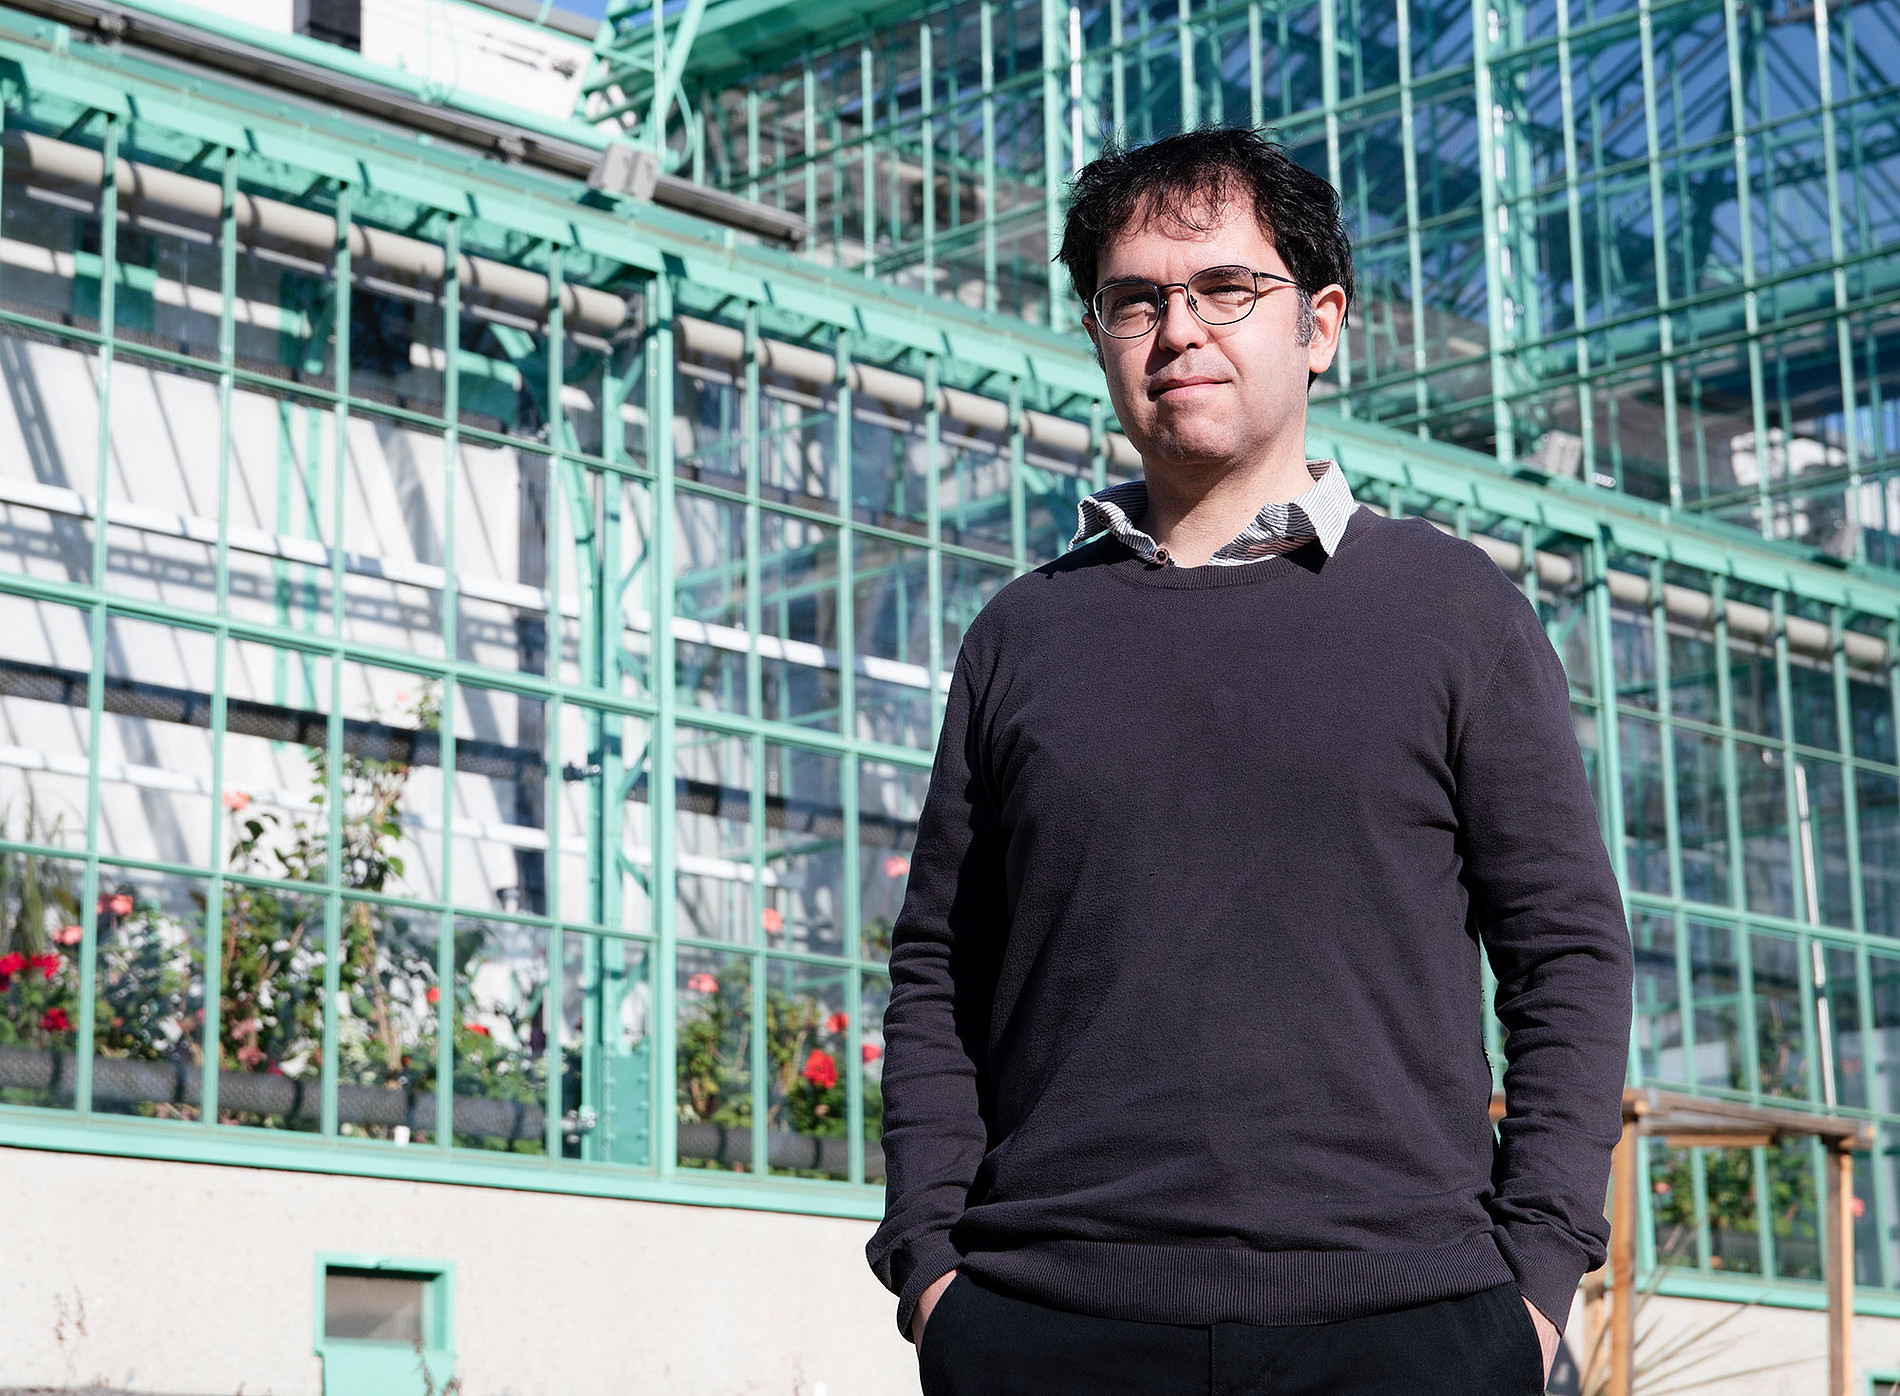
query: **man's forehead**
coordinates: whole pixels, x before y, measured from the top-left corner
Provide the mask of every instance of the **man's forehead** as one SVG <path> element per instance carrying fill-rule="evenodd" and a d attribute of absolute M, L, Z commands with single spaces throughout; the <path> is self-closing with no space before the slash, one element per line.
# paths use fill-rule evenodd
<path fill-rule="evenodd" d="M 1149 196 L 1136 206 L 1123 229 L 1104 245 L 1099 263 L 1105 274 L 1118 260 L 1165 252 L 1172 245 L 1214 248 L 1218 246 L 1256 254 L 1274 254 L 1272 239 L 1255 214 L 1251 201 L 1205 189 L 1176 196 Z"/>

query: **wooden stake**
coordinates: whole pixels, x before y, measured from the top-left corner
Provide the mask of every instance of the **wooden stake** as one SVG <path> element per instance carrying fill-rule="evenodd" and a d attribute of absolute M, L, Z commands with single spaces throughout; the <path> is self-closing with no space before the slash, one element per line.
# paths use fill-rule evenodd
<path fill-rule="evenodd" d="M 1608 1396 L 1633 1396 L 1635 1280 L 1637 1240 L 1636 1174 L 1637 1124 L 1632 1118 L 1624 1123 L 1621 1141 L 1616 1147 L 1612 1159 L 1612 1230 L 1609 1265 L 1612 1294 L 1610 1316 L 1610 1362 Z"/>
<path fill-rule="evenodd" d="M 1828 1396 L 1853 1396 L 1852 1325 L 1854 1306 L 1854 1218 L 1853 1155 L 1850 1141 L 1831 1142 L 1826 1154 L 1827 1186 L 1826 1212 L 1828 1229 L 1826 1252 L 1829 1369 Z"/>

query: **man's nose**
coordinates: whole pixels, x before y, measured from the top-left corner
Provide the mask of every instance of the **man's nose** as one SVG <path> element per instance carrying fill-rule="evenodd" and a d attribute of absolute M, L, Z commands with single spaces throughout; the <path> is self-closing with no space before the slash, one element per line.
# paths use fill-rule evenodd
<path fill-rule="evenodd" d="M 1203 345 L 1206 340 L 1206 327 L 1191 310 L 1186 288 L 1178 285 L 1162 289 L 1162 306 L 1157 332 L 1157 344 L 1176 353 Z"/>

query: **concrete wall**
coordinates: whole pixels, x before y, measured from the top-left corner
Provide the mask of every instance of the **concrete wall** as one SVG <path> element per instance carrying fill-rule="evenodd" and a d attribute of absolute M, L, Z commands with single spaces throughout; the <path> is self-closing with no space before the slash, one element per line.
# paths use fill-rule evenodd
<path fill-rule="evenodd" d="M 915 1358 L 893 1328 L 893 1303 L 863 1263 L 870 1223 L 753 1212 L 0 1148 L 0 1196 L 8 1199 L 0 1236 L 0 1388 L 96 1384 L 169 1396 L 318 1396 L 322 1378 L 313 1338 L 315 1255 L 338 1251 L 454 1262 L 458 1373 L 466 1396 L 895 1396 L 916 1391 Z"/>
<path fill-rule="evenodd" d="M 917 1390 L 913 1355 L 892 1329 L 892 1303 L 861 1259 L 869 1223 L 753 1212 L 0 1148 L 0 1196 L 8 1200 L 0 1254 L 0 1388 L 91 1384 L 167 1396 L 319 1396 L 322 1371 L 313 1350 L 315 1255 L 340 1252 L 454 1262 L 458 1373 L 466 1396 L 909 1396 Z M 1655 1298 L 1639 1313 L 1639 1392 L 1692 1391 L 1722 1396 L 1808 1396 L 1826 1379 L 1826 1321 L 1820 1312 Z M 1856 1320 L 1856 1366 L 1861 1377 L 1900 1373 L 1900 1319 Z"/>

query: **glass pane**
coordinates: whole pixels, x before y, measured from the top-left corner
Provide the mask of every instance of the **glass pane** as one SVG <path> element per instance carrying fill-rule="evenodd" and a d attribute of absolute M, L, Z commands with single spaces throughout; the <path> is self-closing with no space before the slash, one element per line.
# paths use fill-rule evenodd
<path fill-rule="evenodd" d="M 1775 1231 L 1775 1272 L 1784 1278 L 1818 1281 L 1824 1278 L 1819 1232 L 1814 1161 L 1817 1147 L 1808 1139 L 1788 1139 L 1766 1149 L 1770 1213 Z"/>
<path fill-rule="evenodd" d="M 546 1032 L 543 1017 L 549 931 L 516 923 L 461 919 L 455 926 L 455 976 L 453 1140 L 456 1146 L 530 1154 L 545 1154 Z"/>
<path fill-rule="evenodd" d="M 943 419 L 938 484 L 941 535 L 944 542 L 1010 557 L 1013 551 L 1010 500 L 1010 459 L 1006 440 L 1000 434 L 982 430 L 948 416 Z"/>
<path fill-rule="evenodd" d="M 1644 1077 L 1677 1083 L 1688 1080 L 1683 1051 L 1674 918 L 1662 913 L 1639 912 L 1633 917 L 1632 932 L 1635 961 L 1636 1038 Z"/>
<path fill-rule="evenodd" d="M 1657 706 L 1657 681 L 1654 630 L 1648 612 L 1617 607 L 1611 613 L 1612 649 L 1619 701 L 1654 710 Z"/>
<path fill-rule="evenodd" d="M 720 736 L 680 728 L 676 746 L 676 903 L 679 935 L 753 944 L 757 922 L 753 907 L 754 843 L 751 819 L 751 743 L 745 738 Z"/>
<path fill-rule="evenodd" d="M 1888 936 L 1900 935 L 1900 780 L 1880 772 L 1856 770 L 1857 813 L 1866 929 L 1871 933 Z"/>
<path fill-rule="evenodd" d="M 862 390 L 854 395 L 851 461 L 855 518 L 885 528 L 919 534 L 925 532 L 928 510 L 929 470 L 921 412 L 909 407 L 884 401 Z"/>
<path fill-rule="evenodd" d="M 858 736 L 888 744 L 929 748 L 935 736 L 931 718 L 930 622 L 927 550 L 860 536 L 854 558 L 854 643 L 858 657 L 855 696 Z"/>
<path fill-rule="evenodd" d="M 750 424 L 744 403 L 744 376 L 737 365 L 725 358 L 688 349 L 676 341 L 675 420 L 677 472 L 687 478 L 710 481 L 741 492 L 745 487 L 745 434 Z"/>
<path fill-rule="evenodd" d="M 1807 1096 L 1807 1044 L 1802 1011 L 1799 948 L 1793 938 L 1757 933 L 1751 939 L 1751 947 L 1760 1088 L 1765 1095 Z"/>
<path fill-rule="evenodd" d="M 337 1009 L 339 1130 L 344 1136 L 385 1140 L 399 1144 L 433 1142 L 436 1128 L 435 1089 L 439 990 L 436 963 L 438 935 L 435 914 L 413 915 L 370 903 L 345 901 L 341 930 L 340 991 Z"/>
<path fill-rule="evenodd" d="M 221 938 L 220 1073 L 218 1106 L 219 1122 L 314 1132 L 320 1127 L 323 1072 L 323 989 L 326 958 L 325 910 L 322 897 L 230 882 L 224 887 Z"/>
<path fill-rule="evenodd" d="M 100 777 L 98 851 L 133 858 L 203 866 L 209 864 L 212 827 L 212 757 L 209 724 L 209 678 L 215 671 L 216 638 L 208 633 L 114 615 L 105 624 L 105 715 L 101 723 L 98 756 Z"/>
<path fill-rule="evenodd" d="M 867 972 L 863 977 L 860 1000 L 861 1026 L 861 1064 L 863 1075 L 864 1178 L 868 1182 L 881 1182 L 885 1176 L 885 1164 L 881 1141 L 883 1126 L 883 1101 L 881 1089 L 884 1049 L 883 1021 L 890 997 L 890 982 L 885 976 Z"/>
<path fill-rule="evenodd" d="M 761 660 L 763 717 L 837 731 L 840 690 L 838 670 L 838 529 L 763 510 L 759 522 Z"/>
<path fill-rule="evenodd" d="M 860 956 L 878 963 L 888 960 L 894 923 L 903 903 L 923 800 L 928 788 L 929 772 L 862 760 L 859 765 L 859 872 Z"/>
<path fill-rule="evenodd" d="M 1674 734 L 1678 831 L 1681 852 L 1683 895 L 1689 899 L 1725 905 L 1729 903 L 1729 850 L 1727 813 L 1722 776 L 1722 742 L 1716 737 L 1679 729 Z"/>
<path fill-rule="evenodd" d="M 651 929 L 651 908 L 647 882 L 651 865 L 647 724 L 640 719 L 602 712 L 570 702 L 562 707 L 562 816 L 561 910 L 564 920 L 641 930 Z"/>
<path fill-rule="evenodd" d="M 547 458 L 524 450 L 463 441 L 458 462 L 454 562 L 458 578 L 456 657 L 491 668 L 535 674 L 548 672 L 548 536 L 549 474 Z"/>
<path fill-rule="evenodd" d="M 391 895 L 433 899 L 442 894 L 441 840 L 442 774 L 440 762 L 441 692 L 434 682 L 410 673 L 346 661 L 342 666 L 343 747 L 339 791 L 343 839 L 341 876 L 346 887 Z M 314 848 L 325 848 L 327 813 L 319 804 L 306 826 Z"/>
<path fill-rule="evenodd" d="M 769 1077 L 767 1099 L 771 1172 L 803 1177 L 844 1178 L 849 1175 L 846 1056 L 848 1025 L 845 971 L 770 958 L 767 996 Z"/>
<path fill-rule="evenodd" d="M 1647 1150 L 1655 1249 L 1658 1265 L 1691 1266 L 1696 1265 L 1695 1242 L 1696 1229 L 1693 1150 L 1669 1148 L 1662 1139 L 1651 1139 Z"/>
<path fill-rule="evenodd" d="M 845 954 L 843 892 L 843 812 L 841 804 L 842 763 L 837 756 L 774 744 L 766 746 L 763 903 L 760 921 L 766 944 L 773 948 L 837 955 Z"/>
<path fill-rule="evenodd" d="M 945 671 L 950 670 L 961 647 L 964 634 L 988 600 L 1012 578 L 1013 573 L 1006 567 L 946 556 L 942 561 L 943 607 L 942 626 L 942 652 Z"/>
<path fill-rule="evenodd" d="M 1687 923 L 1694 1011 L 1695 1060 L 1694 1079 L 1699 1085 L 1739 1090 L 1746 1089 L 1744 1062 L 1741 1049 L 1740 976 L 1732 927 L 1693 920 Z"/>
<path fill-rule="evenodd" d="M 79 961 L 82 936 L 83 865 L 79 862 L 0 850 L 0 1104 L 67 1106 L 73 1104 L 76 1033 L 79 1014 Z M 116 906 L 130 914 L 132 907 L 101 899 L 107 915 Z"/>
<path fill-rule="evenodd" d="M 539 697 L 464 683 L 455 687 L 454 857 L 454 899 L 463 906 L 540 915 L 547 913 L 547 701 Z"/>
<path fill-rule="evenodd" d="M 1676 716 L 1715 724 L 1719 718 L 1717 683 L 1718 665 L 1712 636 L 1702 632 L 1682 632 L 1672 627 L 1669 636 L 1671 710 Z"/>
<path fill-rule="evenodd" d="M 682 948 L 677 955 L 678 1032 L 676 1101 L 679 1165 L 747 1172 L 752 1162 L 751 988 L 752 964 L 748 956 Z"/>
<path fill-rule="evenodd" d="M 1840 763 L 1803 757 L 1798 759 L 1798 777 L 1806 792 L 1797 785 L 1797 817 L 1800 812 L 1800 796 L 1805 792 L 1808 815 L 1807 829 L 1798 829 L 1804 877 L 1812 875 L 1820 920 L 1829 925 L 1852 929 L 1853 919 L 1850 890 L 1843 777 Z"/>
<path fill-rule="evenodd" d="M 225 648 L 226 728 L 223 740 L 223 855 L 227 868 L 260 876 L 303 881 L 323 878 L 327 858 L 328 818 L 326 813 L 328 717 L 333 701 L 328 658 L 246 641 L 229 640 Z M 345 728 L 345 750 L 363 749 L 364 723 Z M 346 768 L 346 791 L 369 775 L 359 761 Z M 359 845 L 364 832 L 358 819 L 349 826 Z"/>
<path fill-rule="evenodd" d="M 1791 918 L 1793 914 L 1793 877 L 1788 840 L 1789 811 L 1786 786 L 1780 754 L 1772 749 L 1738 741 L 1736 760 L 1748 909 Z"/>
<path fill-rule="evenodd" d="M 676 687 L 682 700 L 691 705 L 738 713 L 748 712 L 746 654 L 750 642 L 747 636 L 745 515 L 742 506 L 682 492 L 676 496 L 675 525 Z"/>
<path fill-rule="evenodd" d="M 1667 894 L 1670 888 L 1660 733 L 1657 724 L 1625 715 L 1619 724 L 1625 823 L 1625 849 L 1629 878 L 1633 889 Z"/>
<path fill-rule="evenodd" d="M 1730 645 L 1731 698 L 1735 723 L 1739 729 L 1764 736 L 1777 737 L 1781 735 L 1780 708 L 1773 653 L 1746 646 Z"/>
<path fill-rule="evenodd" d="M 648 978 L 648 947 L 608 937 L 567 933 L 563 938 L 563 976 L 561 992 L 562 1152 L 564 1157 L 639 1166 L 650 1164 L 650 1129 L 653 1076 L 651 1034 L 652 993 Z"/>
<path fill-rule="evenodd" d="M 198 881 L 109 867 L 100 868 L 96 968 L 92 1104 L 95 1111 L 194 1121 L 201 1116 L 204 1006 L 204 884 Z M 42 973 L 56 979 L 65 966 L 48 964 Z"/>
<path fill-rule="evenodd" d="M 78 849 L 86 840 L 89 726 L 87 707 L 91 661 L 89 618 L 81 609 L 21 597 L 0 595 L 0 630 L 8 641 L 0 661 L 0 839 Z M 0 550 L 0 567 L 6 566 L 5 552 Z"/>
<path fill-rule="evenodd" d="M 838 496 L 836 435 L 837 429 L 835 388 L 828 384 L 821 387 L 784 374 L 767 371 L 761 374 L 760 437 L 760 495 L 768 500 L 835 512 Z"/>
<path fill-rule="evenodd" d="M 344 638 L 403 653 L 434 657 L 444 656 L 442 588 L 446 579 L 446 442 L 443 435 L 364 414 L 350 417 L 343 517 L 343 543 L 350 561 L 345 579 Z M 484 605 L 478 588 L 471 605 Z"/>
<path fill-rule="evenodd" d="M 1896 758 L 1894 732 L 1893 707 L 1890 691 L 1881 676 L 1850 674 L 1849 689 L 1854 754 L 1860 758 L 1893 764 Z"/>
<path fill-rule="evenodd" d="M 1703 1149 L 1712 1268 L 1722 1271 L 1757 1274 L 1761 1272 L 1760 1219 L 1756 1201 L 1754 1157 L 1752 1149 Z"/>
<path fill-rule="evenodd" d="M 1832 671 L 1806 659 L 1791 656 L 1789 663 L 1790 690 L 1794 716 L 1794 740 L 1800 743 L 1829 750 L 1838 750 L 1839 740 Z"/>
<path fill-rule="evenodd" d="M 1868 1102 L 1866 1067 L 1854 951 L 1833 946 L 1824 951 L 1825 998 L 1828 1011 L 1837 1104 L 1865 1109 Z"/>
<path fill-rule="evenodd" d="M 423 1342 L 426 1281 L 416 1277 L 344 1270 L 326 1270 L 323 1307 L 325 1338 L 419 1346 Z"/>

